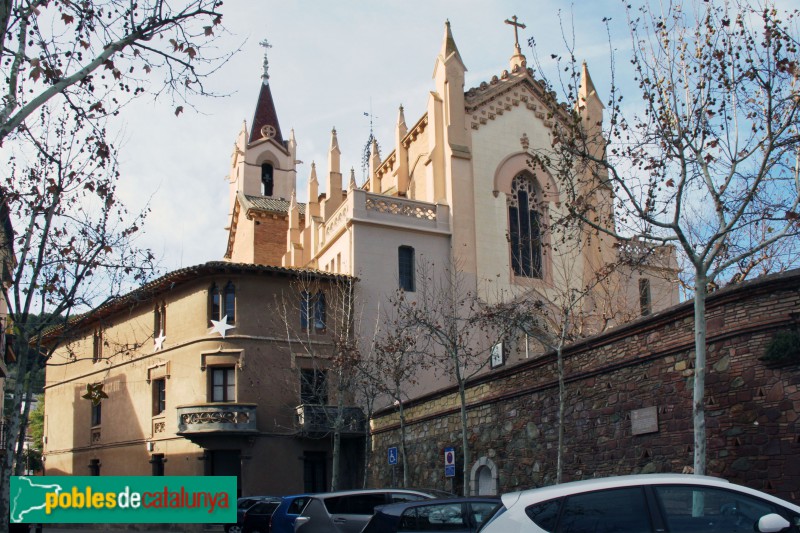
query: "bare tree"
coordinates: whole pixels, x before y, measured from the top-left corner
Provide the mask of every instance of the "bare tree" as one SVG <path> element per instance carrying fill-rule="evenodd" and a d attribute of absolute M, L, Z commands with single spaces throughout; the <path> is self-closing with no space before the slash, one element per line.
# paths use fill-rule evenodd
<path fill-rule="evenodd" d="M 46 365 L 56 345 L 72 338 L 90 317 L 75 315 L 122 294 L 133 284 L 144 282 L 154 270 L 152 254 L 135 246 L 135 239 L 147 212 L 129 214 L 116 197 L 116 186 L 119 178 L 114 147 L 108 143 L 103 130 L 62 109 L 52 113 L 46 105 L 40 108 L 41 129 L 22 128 L 20 137 L 24 144 L 18 142 L 2 178 L 3 200 L 16 226 L 16 233 L 4 246 L 12 248 L 17 259 L 11 288 L 3 287 L 3 295 L 9 307 L 9 317 L 14 333 L 14 347 L 17 358 L 18 375 L 12 393 L 14 399 L 2 469 L 2 493 L 0 511 L 8 513 L 9 477 L 12 473 L 15 443 L 23 437 L 28 411 L 21 411 L 22 402 L 30 405 L 32 376 Z M 42 333 L 56 328 L 59 342 L 45 342 Z"/>
<path fill-rule="evenodd" d="M 61 0 L 8 0 L 0 3 L 0 63 L 2 100 L 0 104 L 0 143 L 30 119 L 38 119 L 37 110 L 58 96 L 77 114 L 89 118 L 114 114 L 131 98 L 148 91 L 157 96 L 166 91 L 178 105 L 174 113 L 180 113 L 190 94 L 206 94 L 202 79 L 226 58 L 213 56 L 215 33 L 222 32 L 219 0 L 188 0 L 176 3 L 159 0 L 132 2 L 120 0 L 92 0 L 77 2 Z M 151 83 L 152 78 L 163 75 L 161 83 Z"/>
<path fill-rule="evenodd" d="M 364 427 L 363 472 L 362 489 L 369 486 L 369 467 L 372 457 L 372 435 L 370 421 L 376 408 L 376 404 L 383 395 L 382 388 L 376 378 L 378 374 L 378 354 L 375 348 L 376 342 L 374 337 L 368 346 L 364 346 L 361 351 L 361 356 L 355 368 L 356 373 L 355 380 L 356 402 L 363 407 L 365 422 Z M 377 324 L 375 333 L 377 336 Z"/>
<path fill-rule="evenodd" d="M 363 413 L 353 406 L 357 374 L 356 370 L 361 357 L 360 339 L 357 334 L 358 320 L 356 315 L 354 278 L 339 275 L 323 284 L 317 274 L 310 272 L 302 276 L 293 284 L 288 297 L 284 297 L 278 304 L 287 335 L 287 342 L 293 355 L 297 349 L 308 362 L 308 368 L 300 371 L 299 389 L 301 402 L 308 412 L 304 414 L 312 419 L 309 423 L 314 426 L 314 431 L 332 439 L 332 472 L 330 490 L 340 489 L 342 449 L 342 434 L 345 428 L 357 427 L 364 423 Z M 330 410 L 328 391 L 333 391 L 335 404 Z"/>
<path fill-rule="evenodd" d="M 630 58 L 635 85 L 612 84 L 608 105 L 609 127 L 602 131 L 603 108 L 586 71 L 576 64 L 573 49 L 558 71 L 568 75 L 548 88 L 561 87 L 563 96 L 575 109 L 551 103 L 552 114 L 560 118 L 552 148 L 537 152 L 537 164 L 544 164 L 567 183 L 567 208 L 598 232 L 609 232 L 622 239 L 638 234 L 657 242 L 675 244 L 689 269 L 694 300 L 695 366 L 693 398 L 694 434 L 694 473 L 706 473 L 705 381 L 706 369 L 706 296 L 713 287 L 745 278 L 767 262 L 770 250 L 785 250 L 786 243 L 797 243 L 800 193 L 799 77 L 797 11 L 781 12 L 770 2 L 756 5 L 739 1 L 690 3 L 671 2 L 626 6 L 631 40 Z M 616 196 L 620 223 L 617 227 L 601 219 L 589 208 L 592 199 L 612 191 Z M 787 254 L 784 259 L 797 263 L 797 255 Z M 623 106 L 623 92 L 633 95 Z"/>
<path fill-rule="evenodd" d="M 564 350 L 570 344 L 582 338 L 601 333 L 612 326 L 627 322 L 639 315 L 621 293 L 620 277 L 621 271 L 641 267 L 648 255 L 633 258 L 622 252 L 615 263 L 606 264 L 585 277 L 577 273 L 568 263 L 554 260 L 551 264 L 563 266 L 553 273 L 554 281 L 546 297 L 536 291 L 530 291 L 508 302 L 497 304 L 490 314 L 494 319 L 513 324 L 513 328 L 538 342 L 544 349 L 555 353 L 558 384 L 556 469 L 556 483 L 563 482 L 565 447 L 565 412 L 567 405 L 564 360 Z"/>
<path fill-rule="evenodd" d="M 415 305 L 407 302 L 407 294 L 401 288 L 389 301 L 390 309 L 382 321 L 384 326 L 376 336 L 375 348 L 376 356 L 373 377 L 379 388 L 392 402 L 397 409 L 400 427 L 399 453 L 402 466 L 402 487 L 408 487 L 410 483 L 409 476 L 410 465 L 408 459 L 407 446 L 405 403 L 409 398 L 410 391 L 418 384 L 419 373 L 432 367 L 434 362 L 431 353 L 429 338 L 421 328 L 416 320 L 410 320 L 406 310 Z"/>
<path fill-rule="evenodd" d="M 511 325 L 492 320 L 487 313 L 489 308 L 477 293 L 477 287 L 470 287 L 463 272 L 455 260 L 446 265 L 436 265 L 424 261 L 418 266 L 417 279 L 419 280 L 415 297 L 397 300 L 397 329 L 405 335 L 417 334 L 427 338 L 428 350 L 447 378 L 453 380 L 457 384 L 460 409 L 463 471 L 463 494 L 469 494 L 470 445 L 467 432 L 468 426 L 466 390 L 469 381 L 487 366 L 492 348 L 509 332 Z M 406 343 L 401 339 L 401 345 Z"/>

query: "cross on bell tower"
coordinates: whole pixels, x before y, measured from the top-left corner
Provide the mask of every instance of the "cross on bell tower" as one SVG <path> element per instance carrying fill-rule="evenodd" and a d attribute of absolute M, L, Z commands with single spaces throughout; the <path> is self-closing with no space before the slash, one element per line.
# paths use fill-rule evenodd
<path fill-rule="evenodd" d="M 515 15 L 510 19 L 506 19 L 504 22 L 514 27 L 515 45 L 515 51 L 511 58 L 510 62 L 511 70 L 516 71 L 520 68 L 526 67 L 526 59 L 522 53 L 519 41 L 518 30 L 527 28 L 525 24 L 518 21 L 518 17 Z"/>
<path fill-rule="evenodd" d="M 268 84 L 269 77 L 268 70 L 269 65 L 268 62 L 267 52 L 269 48 L 272 48 L 272 45 L 265 39 L 258 44 L 264 48 L 263 72 L 262 75 L 263 83 Z"/>

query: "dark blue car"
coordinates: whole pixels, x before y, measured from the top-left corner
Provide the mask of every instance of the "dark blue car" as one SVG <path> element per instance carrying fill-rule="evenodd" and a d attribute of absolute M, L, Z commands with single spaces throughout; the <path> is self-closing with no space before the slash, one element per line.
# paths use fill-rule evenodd
<path fill-rule="evenodd" d="M 428 533 L 446 531 L 452 533 L 475 533 L 485 520 L 489 518 L 501 504 L 500 498 L 484 497 L 461 498 L 430 500 L 392 504 L 377 508 L 374 515 L 362 531 L 362 533 L 384 533 L 409 532 Z"/>
<path fill-rule="evenodd" d="M 281 502 L 277 508 L 273 513 L 271 519 L 271 531 L 275 533 L 284 532 L 294 532 L 294 523 L 296 518 L 300 515 L 307 504 L 311 495 L 307 494 L 302 494 L 283 497 Z"/>

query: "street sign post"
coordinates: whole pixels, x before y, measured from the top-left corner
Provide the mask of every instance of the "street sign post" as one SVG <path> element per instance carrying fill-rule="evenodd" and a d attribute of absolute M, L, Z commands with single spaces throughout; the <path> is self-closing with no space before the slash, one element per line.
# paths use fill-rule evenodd
<path fill-rule="evenodd" d="M 388 464 L 391 465 L 397 465 L 398 461 L 398 451 L 397 447 L 392 447 L 388 448 Z"/>
<path fill-rule="evenodd" d="M 455 477 L 455 459 L 454 448 L 450 447 L 444 449 L 445 474 L 445 477 Z"/>

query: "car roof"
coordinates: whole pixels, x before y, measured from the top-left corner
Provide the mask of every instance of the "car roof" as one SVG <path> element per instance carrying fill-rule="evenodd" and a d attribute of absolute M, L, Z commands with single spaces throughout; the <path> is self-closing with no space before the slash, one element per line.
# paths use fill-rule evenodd
<path fill-rule="evenodd" d="M 534 503 L 553 499 L 568 495 L 597 490 L 643 485 L 679 484 L 686 485 L 699 485 L 732 489 L 768 500 L 781 505 L 790 504 L 796 511 L 800 512 L 800 507 L 791 503 L 753 489 L 731 483 L 727 480 L 715 477 L 690 474 L 638 474 L 632 475 L 588 479 L 504 494 L 501 498 L 505 506 L 508 510 L 518 502 L 524 506 Z"/>
<path fill-rule="evenodd" d="M 501 504 L 501 497 L 479 496 L 474 497 L 444 498 L 395 503 L 379 506 L 376 511 L 388 515 L 399 516 L 407 509 L 415 507 L 443 504 L 457 504 L 470 502 L 483 503 L 490 503 Z"/>
<path fill-rule="evenodd" d="M 365 494 L 399 493 L 414 494 L 424 494 L 429 495 L 431 494 L 423 489 L 384 488 L 378 489 L 363 489 L 345 490 L 312 494 L 308 495 L 313 497 L 324 498 L 344 496 L 350 495 Z"/>

